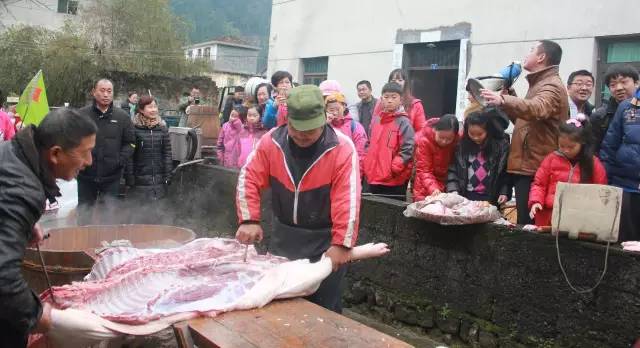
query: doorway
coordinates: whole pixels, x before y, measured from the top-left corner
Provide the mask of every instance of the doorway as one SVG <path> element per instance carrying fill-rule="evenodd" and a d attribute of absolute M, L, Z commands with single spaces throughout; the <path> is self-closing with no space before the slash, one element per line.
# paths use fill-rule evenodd
<path fill-rule="evenodd" d="M 460 40 L 455 40 L 425 43 L 405 44 L 403 51 L 403 67 L 408 73 L 409 82 L 414 96 L 422 100 L 427 118 L 439 117 L 445 114 L 455 114 L 456 110 L 460 49 Z"/>

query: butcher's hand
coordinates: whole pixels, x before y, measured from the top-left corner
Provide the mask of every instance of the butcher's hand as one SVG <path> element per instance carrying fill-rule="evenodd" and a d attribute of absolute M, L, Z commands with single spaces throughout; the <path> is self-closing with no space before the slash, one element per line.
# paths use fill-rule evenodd
<path fill-rule="evenodd" d="M 32 238 L 29 245 L 31 247 L 35 247 L 35 246 L 40 244 L 44 240 L 44 236 L 45 234 L 43 229 L 39 223 L 36 223 L 33 228 L 32 234 Z"/>
<path fill-rule="evenodd" d="M 51 313 L 52 307 L 50 303 L 44 301 L 43 306 L 42 315 L 35 329 L 35 333 L 46 333 L 50 331 L 52 324 L 51 317 Z"/>
<path fill-rule="evenodd" d="M 236 238 L 240 243 L 245 244 L 253 244 L 262 241 L 263 235 L 263 231 L 261 225 L 258 223 L 244 223 L 239 226 L 236 234 Z"/>
<path fill-rule="evenodd" d="M 530 211 L 530 218 L 533 219 L 534 219 L 537 214 L 541 209 L 542 211 L 542 205 L 539 203 L 535 203 L 532 207 Z"/>
<path fill-rule="evenodd" d="M 497 202 L 500 206 L 501 205 L 507 202 L 508 198 L 506 195 L 500 195 L 498 198 Z"/>
<path fill-rule="evenodd" d="M 325 255 L 331 259 L 332 263 L 332 267 L 334 272 L 341 266 L 349 262 L 350 260 L 350 249 L 343 246 L 333 245 L 325 252 Z"/>

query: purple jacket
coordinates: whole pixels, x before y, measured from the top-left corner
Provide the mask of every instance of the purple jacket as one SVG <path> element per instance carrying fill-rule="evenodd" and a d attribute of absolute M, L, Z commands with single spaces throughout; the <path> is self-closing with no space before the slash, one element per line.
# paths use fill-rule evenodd
<path fill-rule="evenodd" d="M 220 165 L 232 168 L 240 168 L 239 162 L 240 152 L 240 134 L 243 129 L 242 121 L 238 118 L 233 121 L 226 122 L 223 126 L 218 138 L 217 147 L 217 157 Z"/>
<path fill-rule="evenodd" d="M 238 167 L 242 167 L 246 163 L 247 159 L 250 154 L 256 147 L 261 138 L 267 131 L 263 128 L 261 124 L 256 125 L 254 124 L 245 124 L 242 129 L 239 135 L 239 142 L 240 154 L 237 163 Z"/>

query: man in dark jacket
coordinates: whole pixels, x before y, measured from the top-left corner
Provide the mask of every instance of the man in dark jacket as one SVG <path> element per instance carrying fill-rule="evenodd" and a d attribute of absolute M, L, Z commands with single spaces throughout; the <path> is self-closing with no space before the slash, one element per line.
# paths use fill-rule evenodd
<path fill-rule="evenodd" d="M 30 332 L 46 332 L 50 327 L 50 317 L 51 307 L 47 303 L 43 307 L 35 293 L 31 290 L 22 275 L 21 267 L 26 247 L 42 241 L 42 230 L 36 223 L 44 212 L 46 199 L 52 199 L 60 194 L 55 179 L 72 180 L 83 167 L 91 165 L 91 151 L 95 142 L 96 127 L 93 121 L 70 109 L 61 109 L 50 113 L 38 127 L 29 126 L 17 134 L 11 141 L 0 144 L 0 322 L 1 347 L 25 347 Z"/>
<path fill-rule="evenodd" d="M 614 115 L 620 103 L 625 100 L 632 98 L 636 90 L 640 84 L 638 71 L 632 66 L 624 64 L 617 64 L 610 67 L 605 73 L 604 82 L 610 91 L 611 97 L 592 113 L 591 118 L 594 140 L 594 154 L 599 154 L 601 146 Z"/>
<path fill-rule="evenodd" d="M 640 92 L 639 89 L 636 97 L 621 103 L 614 115 L 602 144 L 600 156 L 606 169 L 609 184 L 622 188 L 624 191 L 620 221 L 619 241 L 635 241 L 640 240 L 640 187 Z"/>
<path fill-rule="evenodd" d="M 355 104 L 355 115 L 354 115 L 363 126 L 368 137 L 370 137 L 370 126 L 375 106 L 378 101 L 372 94 L 372 87 L 370 82 L 366 80 L 363 80 L 357 83 L 357 91 L 360 101 Z"/>
<path fill-rule="evenodd" d="M 222 124 L 223 124 L 229 121 L 230 114 L 233 109 L 242 105 L 244 101 L 244 88 L 240 86 L 235 88 L 234 93 L 232 97 L 227 99 L 223 111 L 223 119 Z"/>
<path fill-rule="evenodd" d="M 92 220 L 93 208 L 100 195 L 110 200 L 108 207 L 113 208 L 120 189 L 120 180 L 123 175 L 123 170 L 135 149 L 135 137 L 133 125 L 128 114 L 121 109 L 113 106 L 113 83 L 105 78 L 97 82 L 93 90 L 94 102 L 78 111 L 95 122 L 98 128 L 96 139 L 96 145 L 93 151 L 93 164 L 81 172 L 78 177 L 78 225 L 85 225 L 97 222 Z M 102 211 L 109 217 L 113 218 L 115 214 L 109 211 Z M 105 220 L 110 223 L 115 221 Z"/>

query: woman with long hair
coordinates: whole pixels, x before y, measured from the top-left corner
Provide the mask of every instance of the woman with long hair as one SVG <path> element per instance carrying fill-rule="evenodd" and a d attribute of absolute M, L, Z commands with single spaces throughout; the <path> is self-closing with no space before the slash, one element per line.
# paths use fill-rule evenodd
<path fill-rule="evenodd" d="M 471 200 L 478 201 L 487 201 L 495 205 L 501 204 L 507 201 L 510 195 L 510 186 L 506 170 L 509 147 L 509 138 L 495 120 L 499 116 L 493 111 L 487 112 L 476 112 L 469 115 L 465 121 L 462 138 L 458 145 L 452 162 L 449 167 L 447 186 L 447 192 L 455 192 Z"/>
<path fill-rule="evenodd" d="M 414 131 L 416 134 L 422 130 L 426 122 L 426 118 L 421 99 L 415 98 L 412 94 L 410 84 L 407 79 L 407 75 L 403 69 L 394 69 L 389 75 L 388 82 L 394 82 L 400 85 L 403 91 L 402 96 L 402 103 L 404 110 L 410 118 Z"/>

